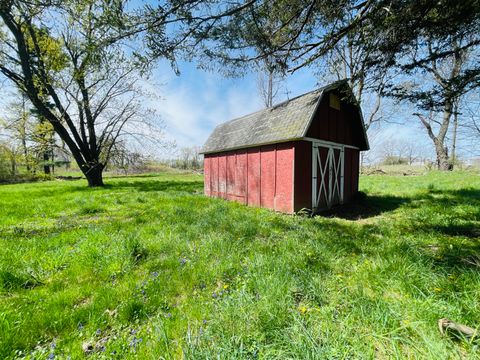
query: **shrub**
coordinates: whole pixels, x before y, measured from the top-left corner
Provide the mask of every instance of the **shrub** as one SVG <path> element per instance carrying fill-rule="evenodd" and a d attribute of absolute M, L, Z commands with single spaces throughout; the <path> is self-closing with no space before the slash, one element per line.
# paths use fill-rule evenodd
<path fill-rule="evenodd" d="M 397 156 L 386 156 L 383 161 L 382 164 L 385 165 L 402 165 L 407 164 L 409 163 L 408 159 L 403 157 Z"/>

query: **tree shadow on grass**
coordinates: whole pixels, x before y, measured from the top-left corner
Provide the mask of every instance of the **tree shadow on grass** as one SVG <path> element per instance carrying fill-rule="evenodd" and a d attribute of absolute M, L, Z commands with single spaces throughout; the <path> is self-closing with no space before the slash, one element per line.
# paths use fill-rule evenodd
<path fill-rule="evenodd" d="M 408 198 L 385 196 L 366 196 L 349 205 L 330 210 L 327 214 L 341 218 L 355 220 L 402 208 L 401 220 L 392 221 L 393 231 L 396 235 L 398 230 L 404 235 L 397 244 L 390 248 L 385 255 L 406 254 L 412 263 L 432 263 L 432 270 L 441 272 L 466 269 L 480 271 L 480 189 L 465 188 L 458 190 L 429 190 Z M 331 225 L 339 228 L 339 230 L 355 240 L 350 244 L 345 240 L 343 246 L 354 245 L 353 250 L 365 253 L 367 249 L 374 252 L 376 247 L 384 248 L 373 234 L 378 231 L 382 232 L 378 224 L 358 223 L 359 227 L 351 228 L 345 227 L 341 224 L 336 223 Z M 368 247 L 364 241 L 369 238 Z"/>
<path fill-rule="evenodd" d="M 89 193 L 93 194 L 103 191 L 129 189 L 140 192 L 176 192 L 199 193 L 203 193 L 203 181 L 191 181 L 169 180 L 154 180 L 145 178 L 145 180 L 121 181 L 111 183 L 107 183 L 102 187 L 89 188 L 86 183 L 84 184 L 72 184 L 69 186 L 55 187 L 47 189 L 39 189 L 29 190 L 31 195 L 37 198 L 52 198 L 64 195 L 72 195 L 76 193 L 88 195 Z"/>
<path fill-rule="evenodd" d="M 463 224 L 459 224 L 441 225 L 436 225 L 431 228 L 432 231 L 440 232 L 448 236 L 460 236 L 474 239 L 475 238 L 480 239 L 480 228 L 470 223 Z"/>
<path fill-rule="evenodd" d="M 203 187 L 203 181 L 192 181 L 158 180 L 139 180 L 141 181 L 127 182 L 121 182 L 113 184 L 108 184 L 104 187 L 107 189 L 130 189 L 141 192 L 179 192 L 198 193 L 202 193 Z"/>
<path fill-rule="evenodd" d="M 392 253 L 401 253 L 405 255 L 409 258 L 411 263 L 431 263 L 431 271 L 437 271 L 441 273 L 450 273 L 456 271 L 471 270 L 480 272 L 480 240 L 470 239 L 465 241 L 457 242 L 453 241 L 454 239 L 447 240 L 439 238 L 437 243 L 431 244 L 405 243 L 400 244 L 392 248 Z"/>
<path fill-rule="evenodd" d="M 137 173 L 139 174 L 134 173 L 122 174 L 123 173 L 115 174 L 109 174 L 105 176 L 106 181 L 107 180 L 112 179 L 126 179 L 133 178 L 131 179 L 140 178 L 153 178 L 158 177 L 162 175 L 173 176 L 184 176 L 199 175 L 193 172 L 186 171 L 184 172 L 163 172 L 141 173 Z"/>
<path fill-rule="evenodd" d="M 408 207 L 413 210 L 422 207 L 430 207 L 434 206 L 442 208 L 442 212 L 447 213 L 455 206 L 468 205 L 474 205 L 478 204 L 477 210 L 468 215 L 480 221 L 480 189 L 467 188 L 456 190 L 430 190 L 424 194 L 420 194 L 410 197 L 405 197 L 385 195 L 370 195 L 360 192 L 358 196 L 350 203 L 344 205 L 340 205 L 328 210 L 320 211 L 317 215 L 328 217 L 336 217 L 349 220 L 358 220 L 379 215 L 383 213 L 392 211 L 400 207 Z M 456 225 L 448 226 L 437 224 L 434 230 L 443 232 L 447 235 L 461 235 L 469 237 L 476 237 L 480 236 L 480 229 L 472 227 L 468 225 Z"/>
<path fill-rule="evenodd" d="M 328 217 L 336 217 L 349 220 L 358 220 L 367 218 L 377 216 L 383 213 L 393 211 L 401 206 L 410 202 L 410 198 L 391 196 L 369 195 L 365 195 L 364 193 L 360 193 L 360 195 L 350 203 L 334 207 L 328 210 L 320 211 L 317 215 Z"/>
<path fill-rule="evenodd" d="M 480 240 L 475 241 L 473 240 L 468 243 L 464 243 L 460 246 L 444 246 L 437 251 L 434 258 L 434 266 L 444 268 L 442 269 L 465 268 L 469 268 L 480 271 Z"/>
<path fill-rule="evenodd" d="M 426 211 L 430 208 L 433 215 L 444 215 L 438 220 L 436 216 L 426 217 L 418 226 L 420 231 L 431 233 L 436 233 L 451 237 L 462 237 L 480 240 L 480 228 L 479 224 L 480 218 L 480 189 L 466 188 L 468 189 L 441 191 L 437 190 L 432 190 L 416 199 L 420 200 L 407 206 L 413 211 L 420 208 Z"/>

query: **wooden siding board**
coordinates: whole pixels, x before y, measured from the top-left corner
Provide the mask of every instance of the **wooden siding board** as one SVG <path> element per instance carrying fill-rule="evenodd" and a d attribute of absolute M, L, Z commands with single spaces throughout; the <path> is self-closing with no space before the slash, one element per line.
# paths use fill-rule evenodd
<path fill-rule="evenodd" d="M 260 185 L 260 205 L 267 208 L 274 209 L 275 187 L 275 153 L 276 145 L 271 146 L 265 146 L 261 148 L 260 157 L 261 170 Z"/>
<path fill-rule="evenodd" d="M 337 142 L 343 144 L 345 144 L 345 136 L 346 126 L 345 121 L 346 115 L 344 111 L 340 111 L 339 114 L 338 118 L 337 135 Z"/>
<path fill-rule="evenodd" d="M 218 155 L 214 156 L 210 159 L 211 178 L 211 192 L 212 196 L 217 197 L 218 197 L 218 188 L 219 190 L 218 183 L 218 168 L 219 156 Z"/>
<path fill-rule="evenodd" d="M 304 208 L 311 208 L 312 204 L 312 142 L 300 141 L 295 143 L 295 168 L 294 181 L 295 185 L 294 192 L 294 211 L 298 211 Z"/>
<path fill-rule="evenodd" d="M 245 204 L 247 200 L 246 198 L 247 192 L 247 151 L 237 151 L 236 155 L 235 184 L 235 193 L 237 200 Z"/>
<path fill-rule="evenodd" d="M 260 153 L 259 148 L 252 148 L 247 150 L 248 162 L 247 176 L 248 186 L 248 192 L 247 201 L 248 205 L 260 206 Z"/>
<path fill-rule="evenodd" d="M 204 191 L 205 195 L 209 196 L 211 195 L 210 188 L 211 184 L 210 183 L 210 173 L 211 175 L 210 168 L 210 164 L 211 156 L 205 156 L 204 159 Z"/>
<path fill-rule="evenodd" d="M 324 107 L 323 102 L 320 105 L 319 110 L 315 116 L 313 123 L 312 121 L 312 126 L 309 130 L 308 135 L 310 137 L 314 137 L 318 138 L 319 134 L 324 134 L 324 140 L 328 140 L 329 127 L 328 114 L 328 109 L 325 105 Z"/>
<path fill-rule="evenodd" d="M 276 177 L 275 210 L 283 212 L 292 213 L 294 212 L 293 202 L 294 198 L 293 190 L 294 178 L 293 180 L 294 172 L 294 148 L 293 143 L 286 143 L 282 144 L 277 144 L 276 153 L 276 162 L 275 166 L 276 168 L 275 175 Z"/>
<path fill-rule="evenodd" d="M 226 198 L 227 173 L 226 160 L 227 158 L 223 152 L 218 158 L 218 196 L 224 198 Z"/>
<path fill-rule="evenodd" d="M 329 107 L 328 110 L 328 115 L 329 129 L 328 140 L 331 141 L 337 142 L 337 130 L 338 122 L 337 124 L 338 111 Z"/>
<path fill-rule="evenodd" d="M 236 153 L 234 152 L 230 152 L 225 156 L 226 158 L 226 192 L 225 197 L 229 200 L 234 200 L 236 199 L 235 195 L 236 169 Z"/>

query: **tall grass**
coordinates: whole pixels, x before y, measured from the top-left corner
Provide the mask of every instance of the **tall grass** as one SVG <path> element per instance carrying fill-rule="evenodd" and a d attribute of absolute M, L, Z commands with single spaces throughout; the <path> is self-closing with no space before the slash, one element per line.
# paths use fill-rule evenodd
<path fill-rule="evenodd" d="M 0 187 L 0 358 L 136 358 L 140 359 L 281 358 L 315 359 L 376 358 L 477 358 L 479 343 L 455 340 L 439 335 L 437 320 L 446 317 L 473 327 L 480 326 L 480 188 L 480 175 L 468 172 L 431 173 L 421 176 L 367 176 L 361 178 L 361 188 L 367 195 L 361 204 L 319 217 L 290 216 L 202 196 L 202 177 L 195 175 L 161 174 L 157 176 L 107 179 L 105 189 L 88 189 L 82 181 L 8 185 Z"/>

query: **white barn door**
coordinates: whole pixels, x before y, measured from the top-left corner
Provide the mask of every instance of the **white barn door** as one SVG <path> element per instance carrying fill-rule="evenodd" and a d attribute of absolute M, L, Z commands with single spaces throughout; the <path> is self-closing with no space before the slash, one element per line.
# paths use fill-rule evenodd
<path fill-rule="evenodd" d="M 317 141 L 312 142 L 312 210 L 328 209 L 335 205 L 344 203 L 344 146 L 340 144 L 334 144 L 327 142 Z"/>

